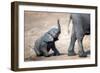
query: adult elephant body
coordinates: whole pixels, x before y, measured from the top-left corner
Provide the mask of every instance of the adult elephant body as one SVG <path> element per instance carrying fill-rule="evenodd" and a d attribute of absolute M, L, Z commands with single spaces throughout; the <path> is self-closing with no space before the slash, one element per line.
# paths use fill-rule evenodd
<path fill-rule="evenodd" d="M 71 20 L 72 19 L 73 26 L 72 31 L 71 40 L 70 45 L 68 49 L 68 55 L 71 56 L 76 55 L 76 53 L 74 51 L 74 47 L 76 40 L 78 41 L 79 49 L 79 53 L 78 53 L 80 57 L 86 57 L 87 55 L 85 51 L 84 50 L 82 42 L 85 35 L 89 35 L 90 33 L 90 14 L 83 14 L 79 13 L 81 14 L 77 13 L 79 14 L 71 14 L 70 19 Z"/>
<path fill-rule="evenodd" d="M 49 53 L 49 52 L 51 48 L 54 52 L 53 56 L 54 55 L 60 55 L 60 54 L 55 45 L 55 43 L 58 39 L 59 35 L 61 32 L 60 24 L 59 23 L 59 19 L 58 21 L 58 28 L 53 28 L 51 29 L 43 35 L 43 36 L 36 40 L 35 44 L 34 49 L 38 57 L 39 56 L 46 56 L 46 57 L 50 56 Z"/>

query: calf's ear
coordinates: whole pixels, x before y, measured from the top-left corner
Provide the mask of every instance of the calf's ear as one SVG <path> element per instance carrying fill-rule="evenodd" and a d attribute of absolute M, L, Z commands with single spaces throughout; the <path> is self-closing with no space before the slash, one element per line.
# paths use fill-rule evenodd
<path fill-rule="evenodd" d="M 44 36 L 44 41 L 46 42 L 50 42 L 54 41 L 54 39 L 51 35 L 47 34 L 48 35 Z"/>

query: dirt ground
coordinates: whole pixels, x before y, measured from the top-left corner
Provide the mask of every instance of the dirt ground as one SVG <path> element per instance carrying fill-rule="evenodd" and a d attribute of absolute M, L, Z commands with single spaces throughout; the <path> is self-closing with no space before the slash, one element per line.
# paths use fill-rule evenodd
<path fill-rule="evenodd" d="M 75 59 L 81 59 L 77 56 L 79 55 L 69 57 L 68 55 L 67 57 L 67 50 L 69 46 L 71 33 L 72 27 L 72 22 L 70 25 L 68 29 L 68 25 L 68 24 L 70 13 L 59 13 L 43 12 L 36 12 L 26 11 L 24 12 L 25 20 L 24 18 L 25 22 L 25 36 L 24 34 L 25 38 L 24 36 L 25 40 L 25 46 L 24 57 L 25 61 L 34 61 L 49 60 L 60 60 Z M 58 56 L 42 57 L 44 56 L 40 57 L 37 57 L 33 49 L 34 47 L 34 43 L 36 40 L 37 39 L 41 37 L 42 35 L 53 27 L 57 27 L 57 22 L 58 18 L 60 21 L 61 29 L 61 33 L 59 37 L 59 39 L 56 43 L 56 46 L 59 51 L 62 55 Z M 84 40 L 83 42 L 85 51 L 88 50 L 90 50 L 90 36 L 86 36 L 85 35 Z M 75 48 L 75 52 L 78 53 L 78 49 L 77 42 L 76 40 Z M 67 30 L 70 29 L 70 33 L 66 32 L 69 31 Z M 52 51 L 48 52 L 51 53 L 52 53 Z M 88 58 L 91 56 L 86 57 Z"/>

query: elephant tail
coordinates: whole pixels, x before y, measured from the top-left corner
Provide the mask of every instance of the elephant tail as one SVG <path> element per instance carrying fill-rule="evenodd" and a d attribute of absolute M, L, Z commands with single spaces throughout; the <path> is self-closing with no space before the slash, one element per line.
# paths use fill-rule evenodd
<path fill-rule="evenodd" d="M 69 18 L 68 25 L 68 35 L 70 33 L 70 29 L 69 28 L 72 18 L 72 13 Z"/>

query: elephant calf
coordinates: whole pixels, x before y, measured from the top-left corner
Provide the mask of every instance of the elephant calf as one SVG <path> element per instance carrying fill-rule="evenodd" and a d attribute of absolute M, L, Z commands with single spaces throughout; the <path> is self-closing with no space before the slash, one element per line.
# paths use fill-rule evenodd
<path fill-rule="evenodd" d="M 36 40 L 34 48 L 35 51 L 37 56 L 43 56 L 47 57 L 50 56 L 49 52 L 51 48 L 54 52 L 53 56 L 54 54 L 55 56 L 58 55 L 60 55 L 59 51 L 56 49 L 55 43 L 58 39 L 59 35 L 61 32 L 61 28 L 59 23 L 59 19 L 57 22 L 58 24 L 58 28 L 53 28 L 44 34 L 43 36 Z"/>

